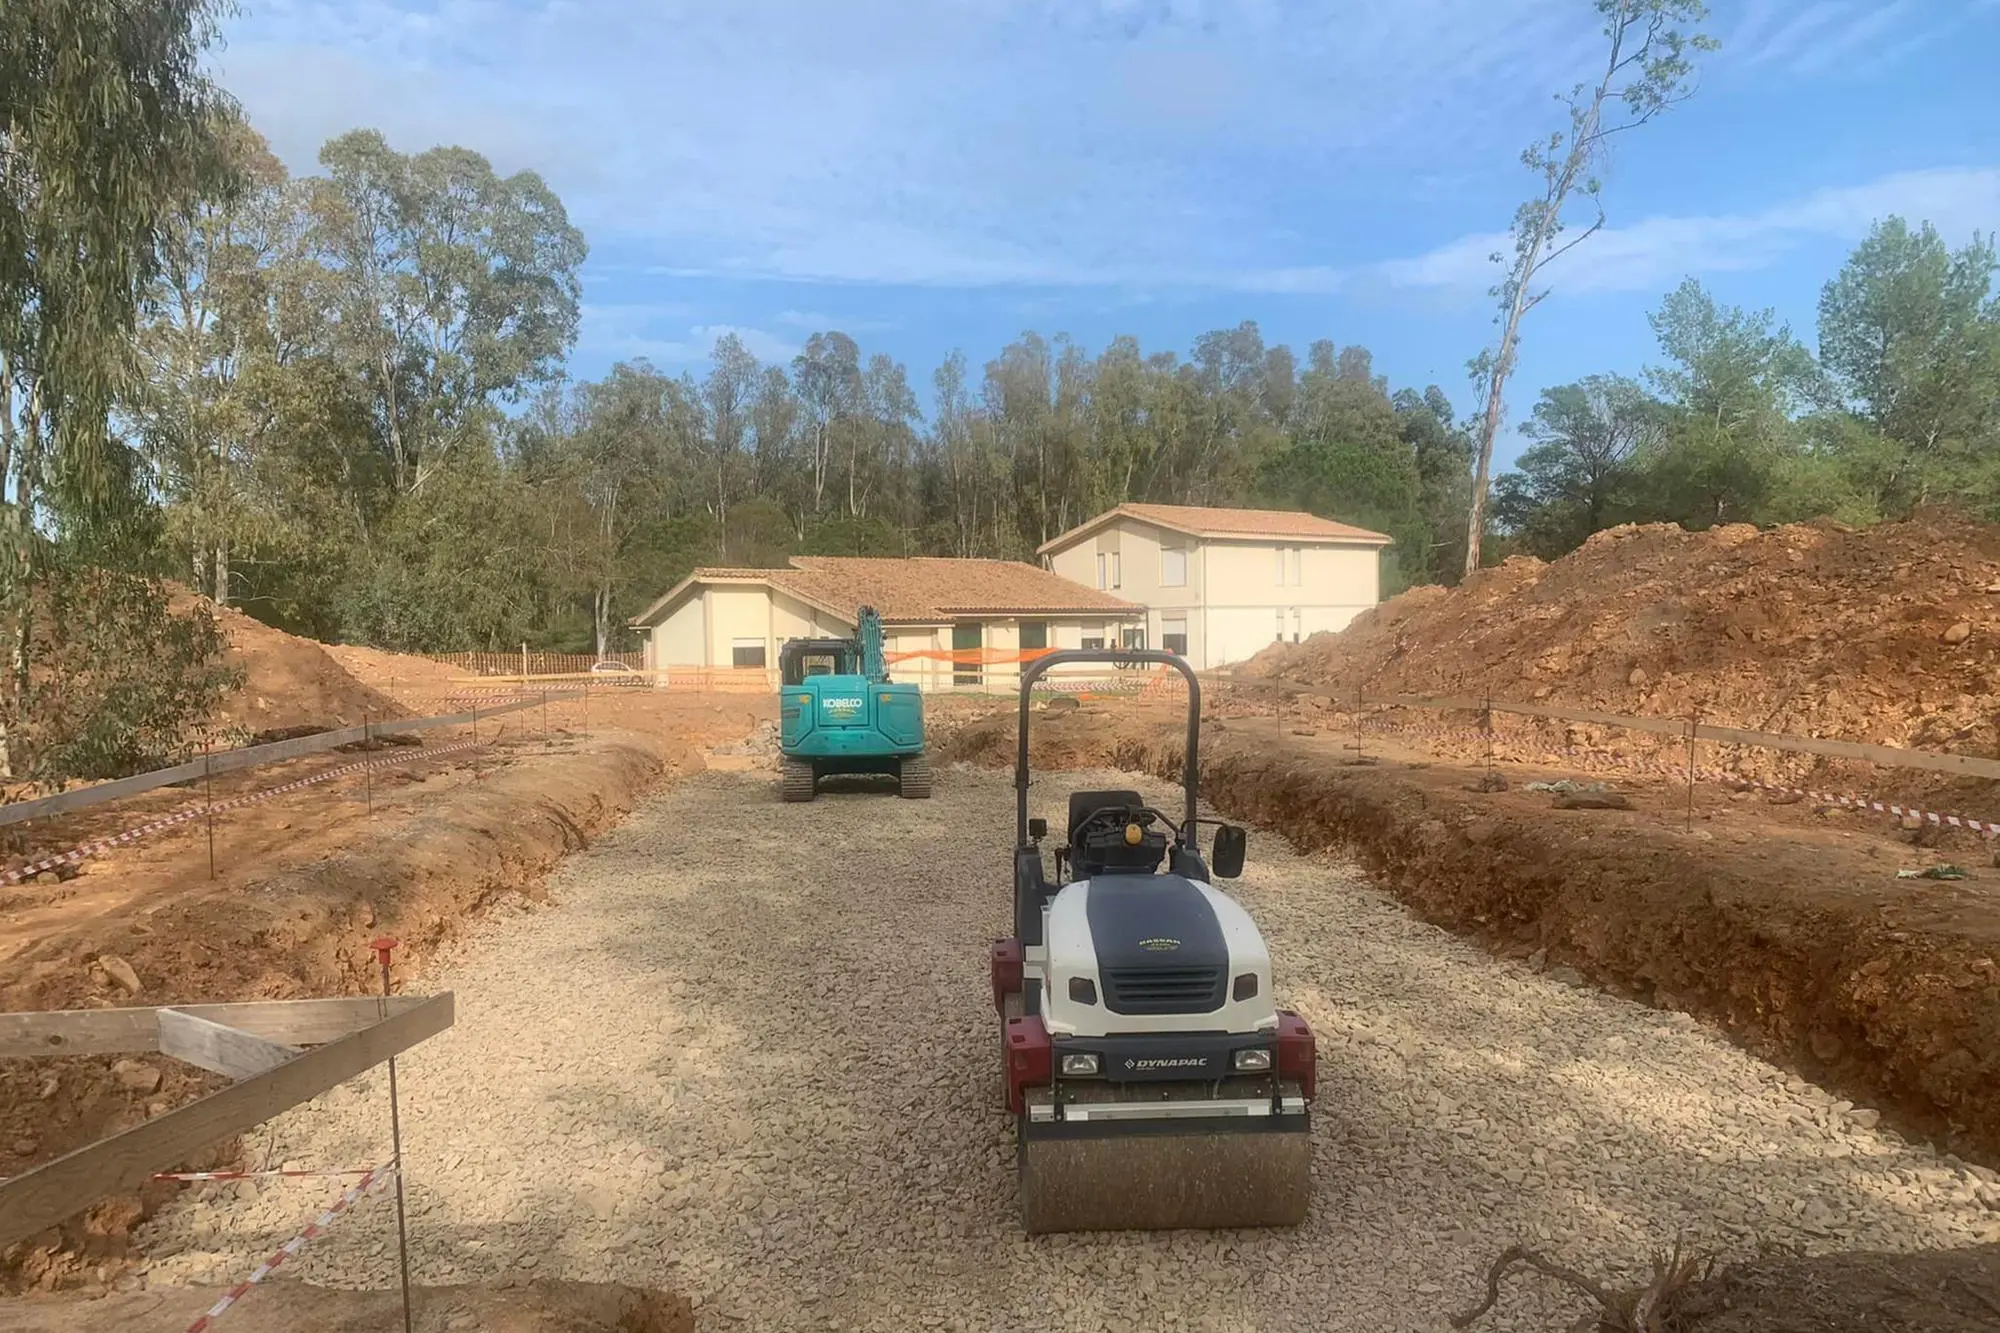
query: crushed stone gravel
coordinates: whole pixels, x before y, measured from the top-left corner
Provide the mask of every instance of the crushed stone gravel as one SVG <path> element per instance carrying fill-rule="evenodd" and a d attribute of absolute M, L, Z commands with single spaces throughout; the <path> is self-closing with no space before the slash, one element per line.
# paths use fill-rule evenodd
<path fill-rule="evenodd" d="M 816 804 L 779 806 L 768 777 L 710 773 L 669 788 L 552 876 L 550 903 L 499 911 L 409 989 L 457 991 L 458 1025 L 400 1061 L 415 1281 L 429 1285 L 515 1276 L 629 1283 L 684 1292 L 705 1329 L 1365 1331 L 1431 1330 L 1475 1300 L 1492 1257 L 1519 1241 L 1597 1274 L 1638 1283 L 1650 1254 L 1681 1237 L 1734 1258 L 1773 1244 L 1805 1251 L 1938 1248 L 2000 1238 L 2000 1193 L 1991 1174 L 1904 1142 L 1858 1109 L 1747 1055 L 1689 1019 L 1562 983 L 1420 923 L 1340 860 L 1296 854 L 1274 835 L 1254 831 L 1241 896 L 1271 941 L 1279 1000 L 1305 1013 L 1321 1043 L 1313 1213 L 1298 1231 L 1022 1236 L 1014 1219 L 1013 1130 L 998 1102 L 998 1050 L 986 974 L 987 944 L 1005 930 L 1013 795 L 1006 775 L 960 767 L 941 774 L 929 803 L 831 783 Z M 196 1186 L 141 1232 L 148 1283 L 233 1282 L 301 1226 L 323 1202 L 317 1183 L 277 1180 Z M 380 1069 L 280 1118 L 247 1141 L 252 1166 L 371 1165 L 389 1154 L 386 1081 Z M 299 1278 L 358 1288 L 395 1283 L 394 1219 L 388 1191 L 372 1196 L 292 1262 Z M 1551 1285 L 1521 1281 L 1481 1328 L 1525 1331 L 1567 1326 L 1579 1307 Z M 1172 810 L 1159 784 L 1115 774 L 1042 774 L 1034 805 L 1059 827 L 1069 789 L 1137 785 Z"/>

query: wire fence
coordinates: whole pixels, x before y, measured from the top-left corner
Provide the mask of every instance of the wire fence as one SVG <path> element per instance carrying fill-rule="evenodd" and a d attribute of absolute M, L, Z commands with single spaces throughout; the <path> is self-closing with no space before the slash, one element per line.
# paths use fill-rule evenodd
<path fill-rule="evenodd" d="M 1819 737 L 1760 732 L 1706 722 L 1698 713 L 1685 718 L 1647 717 L 1509 700 L 1380 696 L 1265 679 L 1244 683 L 1277 688 L 1295 703 L 1289 715 L 1294 722 L 1318 721 L 1352 731 L 1351 749 L 1363 751 L 1368 737 L 1389 738 L 1451 758 L 1484 764 L 1489 770 L 1504 763 L 1561 767 L 1586 776 L 1626 775 L 1684 789 L 1683 825 L 1693 827 L 1695 788 L 1705 784 L 1738 793 L 1761 793 L 1775 805 L 1806 804 L 1819 811 L 1848 810 L 1889 816 L 1905 831 L 1957 829 L 1990 841 L 2000 836 L 2000 823 L 1985 807 L 2000 809 L 2000 792 L 1965 792 L 1893 797 L 1858 789 L 1887 781 L 1878 770 L 1930 775 L 1982 782 L 2000 782 L 2000 759 Z M 1965 813 L 1966 803 L 1980 805 L 1981 813 Z"/>
<path fill-rule="evenodd" d="M 488 749 L 507 736 L 507 715 L 535 709 L 516 735 L 537 729 L 546 740 L 551 733 L 550 705 L 582 696 L 580 691 L 522 693 L 518 689 L 510 700 L 443 715 L 364 722 L 361 726 L 335 729 L 263 745 L 206 753 L 199 760 L 49 797 L 0 805 L 0 826 L 23 826 L 32 820 L 54 821 L 167 787 L 199 785 L 200 800 L 42 853 L 16 849 L 10 864 L 0 868 L 0 886 L 68 881 L 84 862 L 199 821 L 206 830 L 208 877 L 218 876 L 216 836 L 218 815 L 344 779 L 360 778 L 363 802 L 371 816 L 375 807 L 375 774 L 422 761 Z M 342 750 L 388 751 L 247 791 L 216 793 L 216 777 L 305 759 Z M 443 744 L 423 744 L 415 734 L 434 729 L 462 729 L 469 735 Z M 9 835 L 20 849 L 28 840 L 17 832 Z"/>
<path fill-rule="evenodd" d="M 636 669 L 644 667 L 643 655 L 637 652 L 615 653 L 603 655 L 548 652 L 524 648 L 517 652 L 420 653 L 423 658 L 479 676 L 555 676 L 587 672 L 600 663 L 612 663 Z"/>

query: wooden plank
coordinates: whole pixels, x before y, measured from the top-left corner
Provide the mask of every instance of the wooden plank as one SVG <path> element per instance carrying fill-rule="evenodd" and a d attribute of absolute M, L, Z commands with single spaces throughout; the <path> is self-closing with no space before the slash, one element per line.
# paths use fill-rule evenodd
<path fill-rule="evenodd" d="M 1827 757 L 1860 760 L 1889 766 L 2000 780 L 2000 761 L 1975 757 L 1826 739 L 1771 734 L 1700 724 L 1695 730 L 1698 739 L 1748 745 Z"/>
<path fill-rule="evenodd" d="M 448 992 L 422 1000 L 409 1009 L 170 1112 L 0 1183 L 0 1249 L 43 1230 L 110 1195 L 139 1187 L 154 1173 L 173 1168 L 213 1144 L 244 1131 L 335 1086 L 448 1027 L 453 1021 L 453 995 Z"/>
<path fill-rule="evenodd" d="M 272 1041 L 259 1035 L 179 1009 L 167 1008 L 157 1011 L 159 1052 L 236 1081 L 272 1070 L 303 1052 L 301 1047 Z"/>
<path fill-rule="evenodd" d="M 396 734 L 471 723 L 478 720 L 542 705 L 540 696 L 490 708 L 445 715 L 385 721 L 368 725 L 344 728 L 262 745 L 223 751 L 188 763 L 32 800 L 0 804 L 0 826 L 58 815 L 127 798 L 170 785 L 201 780 L 205 773 L 221 774 L 296 759 L 364 741 L 371 736 Z M 549 694 L 548 702 L 558 702 L 575 696 L 576 691 Z"/>
<path fill-rule="evenodd" d="M 1660 735 L 1685 738 L 1689 724 L 1684 720 L 1616 715 L 1582 710 L 1553 708 L 1540 705 L 1495 701 L 1493 707 L 1495 711 L 1585 724 L 1617 727 Z"/>
<path fill-rule="evenodd" d="M 0 1013 L 0 1058 L 147 1053 L 160 1050 L 157 1006 L 113 1009 L 15 1013 Z M 185 1005 L 173 1007 L 202 1019 L 242 1030 L 271 1041 L 304 1046 L 333 1042 L 379 1020 L 385 1007 L 394 1016 L 422 1002 L 416 998 L 399 996 L 386 999 L 357 997 Z"/>

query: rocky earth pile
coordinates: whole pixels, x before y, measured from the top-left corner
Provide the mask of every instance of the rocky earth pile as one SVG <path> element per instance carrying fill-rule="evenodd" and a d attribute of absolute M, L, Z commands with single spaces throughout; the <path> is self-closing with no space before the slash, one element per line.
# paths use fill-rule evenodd
<path fill-rule="evenodd" d="M 1564 704 L 1597 711 L 1702 720 L 1742 728 L 1995 756 L 2000 742 L 2000 527 L 1933 513 L 1859 531 L 1825 521 L 1766 530 L 1740 525 L 1693 533 L 1672 525 L 1625 526 L 1598 533 L 1577 551 L 1551 564 L 1517 556 L 1453 589 L 1419 587 L 1365 613 L 1344 632 L 1265 650 L 1243 672 L 1323 686 L 1336 696 L 1451 695 Z"/>
<path fill-rule="evenodd" d="M 405 716 L 407 711 L 386 695 L 356 679 L 321 643 L 281 631 L 233 608 L 218 607 L 206 599 L 184 594 L 180 606 L 199 604 L 215 616 L 228 641 L 228 662 L 244 672 L 244 686 L 224 701 L 217 724 L 247 733 L 247 739 L 262 739 L 309 729 L 334 729 L 361 724 L 365 717 L 377 720 Z"/>

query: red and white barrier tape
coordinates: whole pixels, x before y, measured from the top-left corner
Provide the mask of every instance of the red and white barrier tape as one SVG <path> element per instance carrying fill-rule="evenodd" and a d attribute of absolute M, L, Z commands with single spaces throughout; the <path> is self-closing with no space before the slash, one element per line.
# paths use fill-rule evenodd
<path fill-rule="evenodd" d="M 1749 788 L 1802 796 L 1819 803 L 1883 813 L 1899 817 L 1915 817 L 1934 825 L 1968 829 L 1987 838 L 2000 836 L 2000 823 L 1985 821 L 1865 798 L 1813 791 L 1731 774 L 1710 772 L 1699 774 L 1703 779 L 1744 789 Z"/>
<path fill-rule="evenodd" d="M 309 1241 L 318 1237 L 368 1190 L 392 1173 L 392 1163 L 371 1170 L 301 1232 L 289 1240 L 245 1279 L 229 1290 L 211 1307 L 188 1326 L 186 1333 L 202 1333 L 255 1286 L 270 1276 Z"/>
<path fill-rule="evenodd" d="M 371 768 L 393 766 L 413 759 L 444 755 L 482 746 L 490 742 L 463 741 L 441 746 L 426 746 L 419 752 L 347 764 L 301 779 L 208 806 L 191 807 L 175 814 L 107 837 L 88 842 L 53 856 L 0 873 L 0 885 L 15 885 L 63 865 L 73 865 L 108 850 L 137 841 L 160 831 L 206 817 L 211 812 L 217 813 L 258 803 L 295 791 Z"/>

